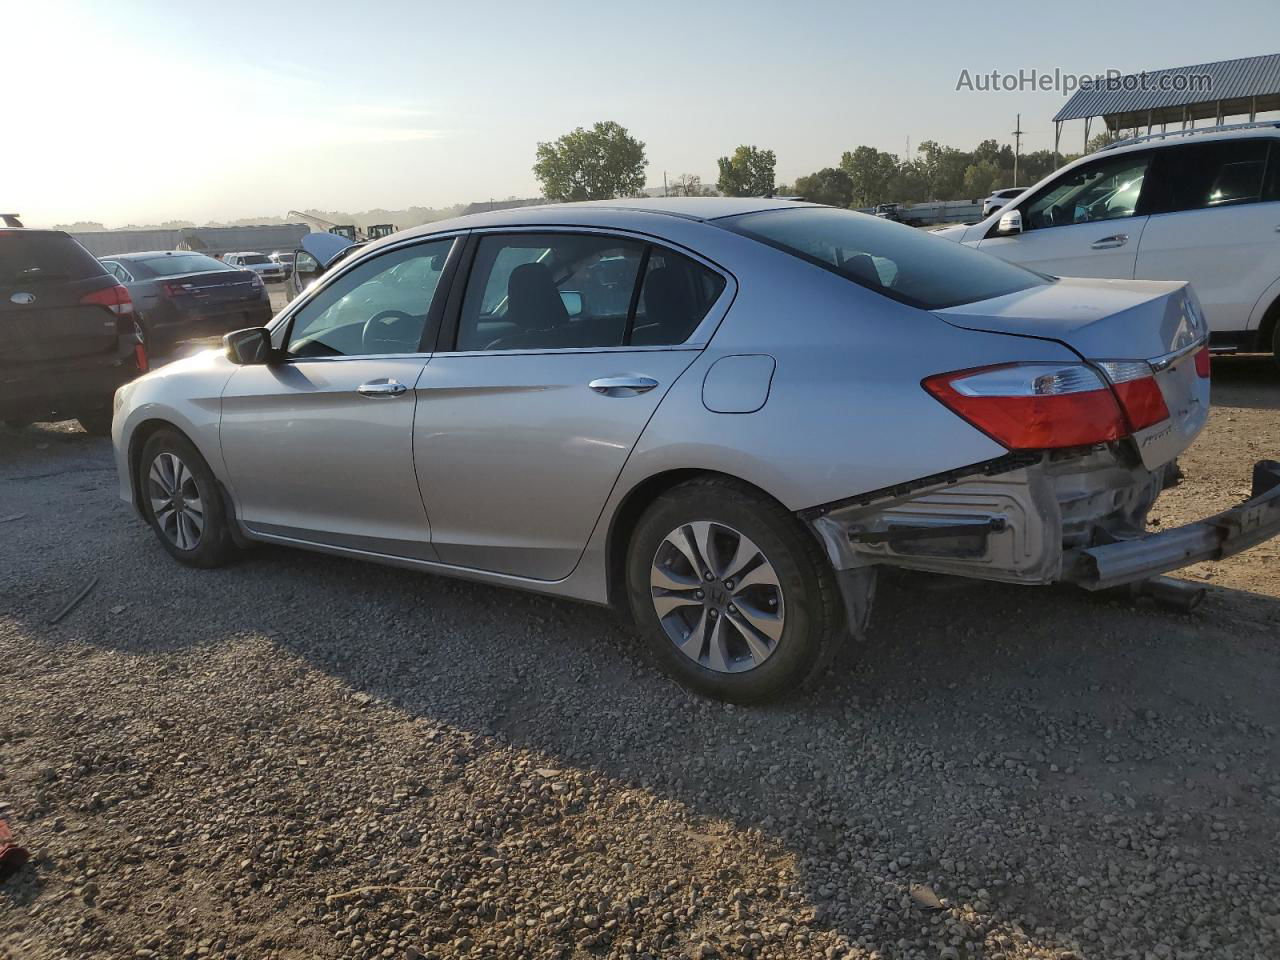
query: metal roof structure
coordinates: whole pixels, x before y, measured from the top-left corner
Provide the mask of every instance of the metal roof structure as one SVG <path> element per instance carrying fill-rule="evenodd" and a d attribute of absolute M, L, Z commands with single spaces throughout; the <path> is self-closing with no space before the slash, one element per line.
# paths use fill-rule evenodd
<path fill-rule="evenodd" d="M 1102 117 L 1109 130 L 1191 122 L 1212 117 L 1219 124 L 1225 116 L 1247 115 L 1252 121 L 1259 112 L 1280 110 L 1280 53 L 1123 75 L 1101 77 L 1098 82 L 1076 92 L 1053 119 L 1056 124 L 1068 120 Z"/>

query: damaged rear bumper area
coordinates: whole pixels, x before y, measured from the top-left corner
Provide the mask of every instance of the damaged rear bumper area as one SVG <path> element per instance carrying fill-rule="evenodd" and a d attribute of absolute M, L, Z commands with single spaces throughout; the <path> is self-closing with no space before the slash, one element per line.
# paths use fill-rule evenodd
<path fill-rule="evenodd" d="M 1199 521 L 1157 533 L 1146 533 L 1146 516 L 1165 484 L 1172 465 L 1151 472 L 1111 446 L 1084 451 L 1010 455 L 981 466 L 801 512 L 823 542 L 836 571 L 847 572 L 880 565 L 1032 585 L 1069 581 L 1091 591 L 1138 583 L 1193 563 L 1225 558 L 1280 534 L 1280 462 L 1263 460 L 1254 466 L 1252 497 L 1238 506 Z"/>

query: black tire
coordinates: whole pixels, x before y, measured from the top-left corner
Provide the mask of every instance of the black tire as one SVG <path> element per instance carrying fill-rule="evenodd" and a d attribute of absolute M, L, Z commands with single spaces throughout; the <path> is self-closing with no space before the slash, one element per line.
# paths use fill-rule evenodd
<path fill-rule="evenodd" d="M 844 619 L 834 573 L 816 538 L 781 505 L 747 485 L 726 479 L 708 477 L 681 484 L 656 499 L 641 516 L 627 550 L 627 591 L 634 618 L 664 666 L 683 684 L 710 697 L 737 703 L 757 703 L 779 698 L 817 679 L 829 664 L 843 631 Z M 719 603 L 725 623 L 742 620 L 742 611 L 734 609 L 731 581 L 715 580 L 699 593 L 712 598 L 667 614 L 666 626 L 655 608 L 654 593 L 672 595 L 651 585 L 651 571 L 658 562 L 670 573 L 676 569 L 658 555 L 661 548 L 692 579 L 692 564 L 675 556 L 668 535 L 698 521 L 709 521 L 724 534 L 717 554 L 737 549 L 734 533 L 756 545 L 763 563 L 772 566 L 782 596 L 765 600 L 782 611 L 781 633 L 770 650 L 758 664 L 740 629 L 727 628 L 730 647 L 740 651 L 731 673 L 710 668 L 707 641 L 693 639 L 708 604 Z M 703 663 L 682 651 L 668 629 L 686 631 L 686 646 L 695 641 L 708 655 Z M 732 561 L 715 562 L 723 573 Z M 713 584 L 722 589 L 712 597 Z"/>
<path fill-rule="evenodd" d="M 101 407 L 93 410 L 79 412 L 76 418 L 84 432 L 94 437 L 109 437 L 111 433 L 112 421 L 113 417 L 111 403 L 107 404 Z"/>
<path fill-rule="evenodd" d="M 1271 334 L 1271 345 L 1273 358 L 1277 366 L 1280 367 L 1280 317 L 1278 317 L 1276 322 L 1273 324 Z"/>
<path fill-rule="evenodd" d="M 175 429 L 161 429 L 149 438 L 143 448 L 136 467 L 142 492 L 142 508 L 145 516 L 163 547 L 178 561 L 190 567 L 213 568 L 226 564 L 237 553 L 220 488 L 206 461 L 192 443 Z M 152 496 L 163 496 L 165 491 L 152 477 L 152 468 L 163 455 L 175 457 L 190 474 L 190 482 L 182 484 L 183 503 L 192 501 L 190 494 L 193 486 L 199 502 L 202 527 L 193 545 L 182 545 L 177 541 L 190 539 L 177 531 L 180 518 L 173 517 L 171 508 L 163 522 L 157 518 Z"/>

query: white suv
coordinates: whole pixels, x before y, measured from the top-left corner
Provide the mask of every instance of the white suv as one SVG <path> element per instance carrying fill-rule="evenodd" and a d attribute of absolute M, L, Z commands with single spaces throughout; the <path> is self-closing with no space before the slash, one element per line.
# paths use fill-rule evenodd
<path fill-rule="evenodd" d="M 1280 124 L 1269 123 L 1153 135 L 1115 144 L 1055 171 L 1020 197 L 976 224 L 945 229 L 935 233 L 1053 276 L 1190 280 L 1205 310 L 1214 349 L 1280 353 Z"/>
<path fill-rule="evenodd" d="M 1004 188 L 993 191 L 991 195 L 984 200 L 981 214 L 984 218 L 1007 205 L 1012 200 L 1021 195 L 1028 188 L 1022 187 Z"/>

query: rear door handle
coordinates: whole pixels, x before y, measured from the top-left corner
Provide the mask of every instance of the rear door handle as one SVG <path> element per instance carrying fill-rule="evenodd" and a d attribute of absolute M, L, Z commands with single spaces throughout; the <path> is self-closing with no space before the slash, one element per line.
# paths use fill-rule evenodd
<path fill-rule="evenodd" d="M 649 391 L 658 386 L 658 381 L 649 377 L 641 376 L 615 376 L 592 380 L 588 385 L 590 389 L 599 394 L 610 397 L 626 397 L 635 396 Z"/>
<path fill-rule="evenodd" d="M 1091 244 L 1091 249 L 1108 249 L 1121 247 L 1125 245 L 1129 238 L 1127 234 L 1118 234 L 1100 239 Z"/>
<path fill-rule="evenodd" d="M 405 393 L 408 388 L 403 384 L 393 379 L 380 379 L 367 382 L 356 388 L 356 392 L 363 396 L 378 399 L 387 399 L 396 397 Z"/>

